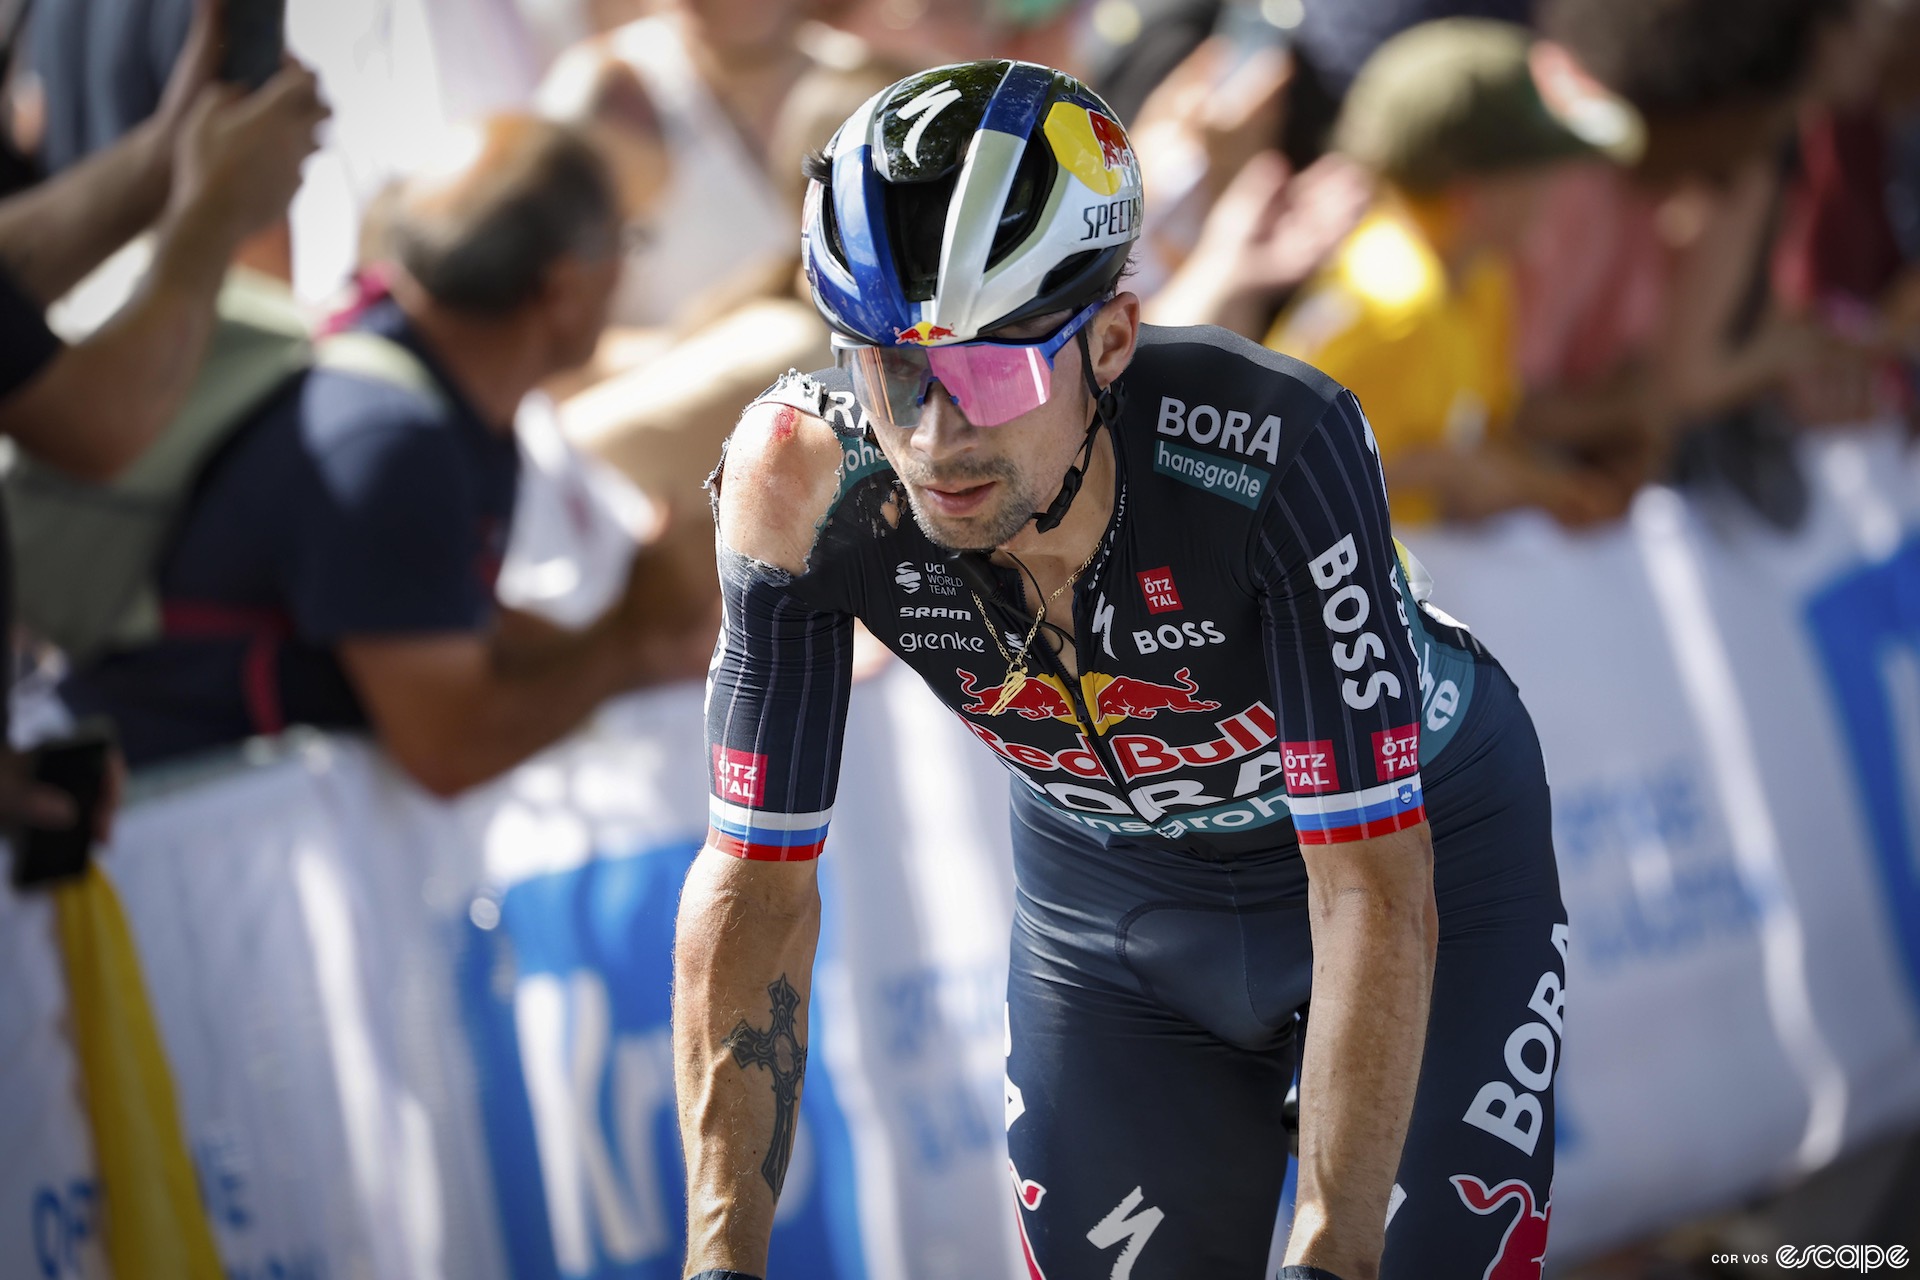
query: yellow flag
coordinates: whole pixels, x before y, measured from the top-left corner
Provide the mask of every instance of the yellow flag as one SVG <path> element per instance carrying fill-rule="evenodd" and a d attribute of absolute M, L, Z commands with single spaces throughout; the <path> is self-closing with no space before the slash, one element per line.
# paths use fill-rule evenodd
<path fill-rule="evenodd" d="M 67 977 L 73 1034 L 84 1086 L 103 1198 L 103 1237 L 114 1280 L 221 1280 L 222 1271 L 181 1126 L 172 1078 L 148 1001 L 133 941 L 113 886 L 97 866 L 90 866 L 83 877 L 54 889 L 59 933 Z"/>

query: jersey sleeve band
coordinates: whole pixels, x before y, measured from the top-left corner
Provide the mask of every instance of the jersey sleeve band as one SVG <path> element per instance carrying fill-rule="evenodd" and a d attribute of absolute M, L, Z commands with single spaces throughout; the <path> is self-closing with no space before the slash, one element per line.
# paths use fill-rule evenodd
<path fill-rule="evenodd" d="M 709 796 L 709 844 L 732 856 L 755 861 L 806 861 L 820 857 L 828 829 L 832 810 L 795 814 L 752 809 Z"/>
<path fill-rule="evenodd" d="M 1420 778 L 1417 773 L 1387 784 L 1356 792 L 1322 796 L 1288 797 L 1299 843 L 1325 845 L 1378 837 L 1411 827 L 1426 819 Z"/>

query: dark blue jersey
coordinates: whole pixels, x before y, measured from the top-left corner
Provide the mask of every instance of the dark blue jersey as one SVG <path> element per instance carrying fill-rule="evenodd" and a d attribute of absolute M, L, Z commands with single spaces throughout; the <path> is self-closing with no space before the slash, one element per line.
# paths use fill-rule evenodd
<path fill-rule="evenodd" d="M 833 372 L 785 379 L 765 396 L 818 413 L 840 433 L 845 451 L 839 490 L 802 575 L 789 576 L 722 554 L 726 622 L 708 696 L 715 841 L 742 856 L 788 860 L 818 853 L 835 795 L 855 618 L 912 667 L 1037 797 L 1096 842 L 1140 842 L 1220 860 L 1301 843 L 1338 843 L 1387 834 L 1424 820 L 1422 768 L 1443 768 L 1471 706 L 1477 664 L 1490 662 L 1466 633 L 1418 604 L 1392 538 L 1376 443 L 1354 396 L 1316 370 L 1215 328 L 1146 329 L 1120 385 L 1125 406 L 1113 429 L 1117 467 L 1114 511 L 1097 552 L 1071 592 L 1080 674 L 1070 677 L 1044 645 L 1035 644 L 1028 678 L 1008 689 L 1010 660 L 1032 627 L 1034 603 L 1017 570 L 938 547 L 917 526 L 843 378 Z"/>

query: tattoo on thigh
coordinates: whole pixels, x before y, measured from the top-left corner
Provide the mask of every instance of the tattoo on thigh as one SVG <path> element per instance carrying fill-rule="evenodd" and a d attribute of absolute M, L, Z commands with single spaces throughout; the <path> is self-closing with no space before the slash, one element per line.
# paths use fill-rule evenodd
<path fill-rule="evenodd" d="M 767 987 L 772 1011 L 770 1027 L 762 1032 L 743 1019 L 722 1043 L 722 1049 L 729 1049 L 740 1068 L 765 1067 L 771 1075 L 775 1102 L 775 1127 L 761 1171 L 776 1198 L 779 1194 L 786 1176 L 796 1130 L 798 1101 L 805 1069 L 807 1049 L 798 1042 L 796 1027 L 800 997 L 784 973 Z"/>

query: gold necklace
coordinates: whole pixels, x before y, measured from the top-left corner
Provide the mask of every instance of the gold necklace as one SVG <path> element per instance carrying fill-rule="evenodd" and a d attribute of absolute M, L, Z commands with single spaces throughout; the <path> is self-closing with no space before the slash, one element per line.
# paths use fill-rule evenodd
<path fill-rule="evenodd" d="M 977 592 L 970 592 L 990 635 L 1008 668 L 997 697 L 986 713 L 996 716 L 1004 712 L 1012 703 L 1030 677 L 1027 670 L 1030 653 L 1047 615 L 1048 607 L 1058 599 L 1092 563 L 1104 540 L 1100 539 L 1086 558 L 1042 603 L 1022 645 L 1017 660 L 1009 653 Z"/>

